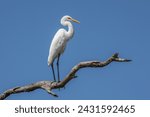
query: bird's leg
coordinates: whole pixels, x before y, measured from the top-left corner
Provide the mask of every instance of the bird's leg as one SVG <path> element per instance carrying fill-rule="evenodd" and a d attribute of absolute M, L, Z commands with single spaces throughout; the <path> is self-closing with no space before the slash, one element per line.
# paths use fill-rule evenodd
<path fill-rule="evenodd" d="M 56 82 L 55 74 L 53 64 L 52 62 L 51 66 L 53 74 L 54 81 Z"/>
<path fill-rule="evenodd" d="M 59 61 L 60 55 L 59 53 L 57 60 L 57 72 L 58 78 L 58 82 L 60 82 L 60 78 L 59 71 Z"/>
<path fill-rule="evenodd" d="M 60 54 L 58 55 L 57 64 L 57 68 L 58 78 L 58 82 L 60 82 L 60 78 L 59 69 L 59 64 Z M 65 87 L 64 88 L 65 90 Z M 60 89 L 59 88 L 59 90 L 60 90 Z"/>

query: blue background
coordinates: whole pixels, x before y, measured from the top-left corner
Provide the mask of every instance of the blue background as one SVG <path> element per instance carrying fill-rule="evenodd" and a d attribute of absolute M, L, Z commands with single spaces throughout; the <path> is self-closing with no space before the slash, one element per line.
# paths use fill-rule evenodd
<path fill-rule="evenodd" d="M 61 57 L 60 63 L 61 79 L 67 75 L 73 66 L 82 61 L 93 60 L 98 60 L 102 61 L 106 59 L 116 52 L 120 52 L 120 57 L 132 59 L 133 61 L 129 63 L 113 63 L 106 67 L 102 68 L 88 68 L 82 69 L 76 74 L 78 78 L 68 83 L 66 89 L 56 90 L 52 90 L 60 96 L 55 98 L 48 94 L 43 90 L 38 90 L 28 93 L 23 93 L 12 95 L 6 99 L 82 99 L 150 99 L 150 68 L 149 64 L 150 56 L 150 0 L 126 0 L 122 1 L 118 0 L 23 0 L 25 1 L 17 0 L 0 0 L 0 93 L 12 87 L 21 86 L 42 80 L 53 80 L 51 69 L 47 65 L 47 59 L 49 51 L 49 46 L 54 35 L 59 28 L 63 27 L 60 23 L 60 18 L 65 15 L 69 15 L 81 22 L 80 24 L 73 24 L 75 29 L 75 34 L 72 40 L 70 40 L 64 53 Z"/>

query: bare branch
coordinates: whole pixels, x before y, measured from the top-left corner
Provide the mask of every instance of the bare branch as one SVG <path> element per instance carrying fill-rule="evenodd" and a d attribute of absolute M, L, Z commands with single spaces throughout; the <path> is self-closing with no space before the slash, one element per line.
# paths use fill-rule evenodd
<path fill-rule="evenodd" d="M 70 81 L 74 78 L 76 77 L 76 72 L 82 68 L 92 67 L 94 68 L 107 66 L 109 64 L 114 61 L 115 62 L 127 62 L 131 61 L 131 60 L 120 58 L 117 56 L 120 54 L 116 53 L 113 55 L 105 61 L 102 62 L 98 61 L 91 61 L 81 62 L 73 67 L 66 77 L 60 82 L 46 81 L 40 81 L 29 85 L 17 87 L 10 89 L 7 90 L 1 94 L 0 95 L 0 100 L 2 100 L 6 98 L 12 94 L 14 94 L 24 92 L 28 92 L 38 89 L 44 89 L 45 91 L 53 96 L 58 97 L 53 91 L 52 93 L 52 89 L 57 89 L 62 88 Z"/>

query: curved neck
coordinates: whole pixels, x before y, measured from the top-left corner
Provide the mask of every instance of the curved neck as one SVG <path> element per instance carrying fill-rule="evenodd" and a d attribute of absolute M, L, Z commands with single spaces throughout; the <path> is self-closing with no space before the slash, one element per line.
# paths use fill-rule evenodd
<path fill-rule="evenodd" d="M 68 38 L 69 41 L 70 37 L 71 39 L 74 34 L 73 24 L 72 26 L 71 22 L 67 21 L 66 21 L 60 23 L 64 26 L 68 26 L 68 30 L 66 34 L 66 35 Z"/>

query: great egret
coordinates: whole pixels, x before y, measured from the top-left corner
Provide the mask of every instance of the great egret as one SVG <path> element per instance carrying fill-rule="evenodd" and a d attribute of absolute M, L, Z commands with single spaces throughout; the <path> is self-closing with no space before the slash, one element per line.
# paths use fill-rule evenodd
<path fill-rule="evenodd" d="M 60 82 L 59 69 L 59 61 L 60 55 L 64 52 L 67 42 L 73 37 L 74 33 L 73 24 L 72 26 L 71 21 L 78 23 L 80 23 L 80 22 L 67 15 L 65 16 L 64 16 L 61 18 L 60 23 L 64 26 L 68 26 L 68 31 L 66 31 L 66 30 L 62 28 L 58 30 L 53 39 L 50 46 L 48 60 L 48 66 L 52 65 L 51 66 L 53 75 L 54 81 L 56 81 L 54 68 L 53 65 L 54 60 L 57 58 L 57 68 L 58 82 Z"/>

